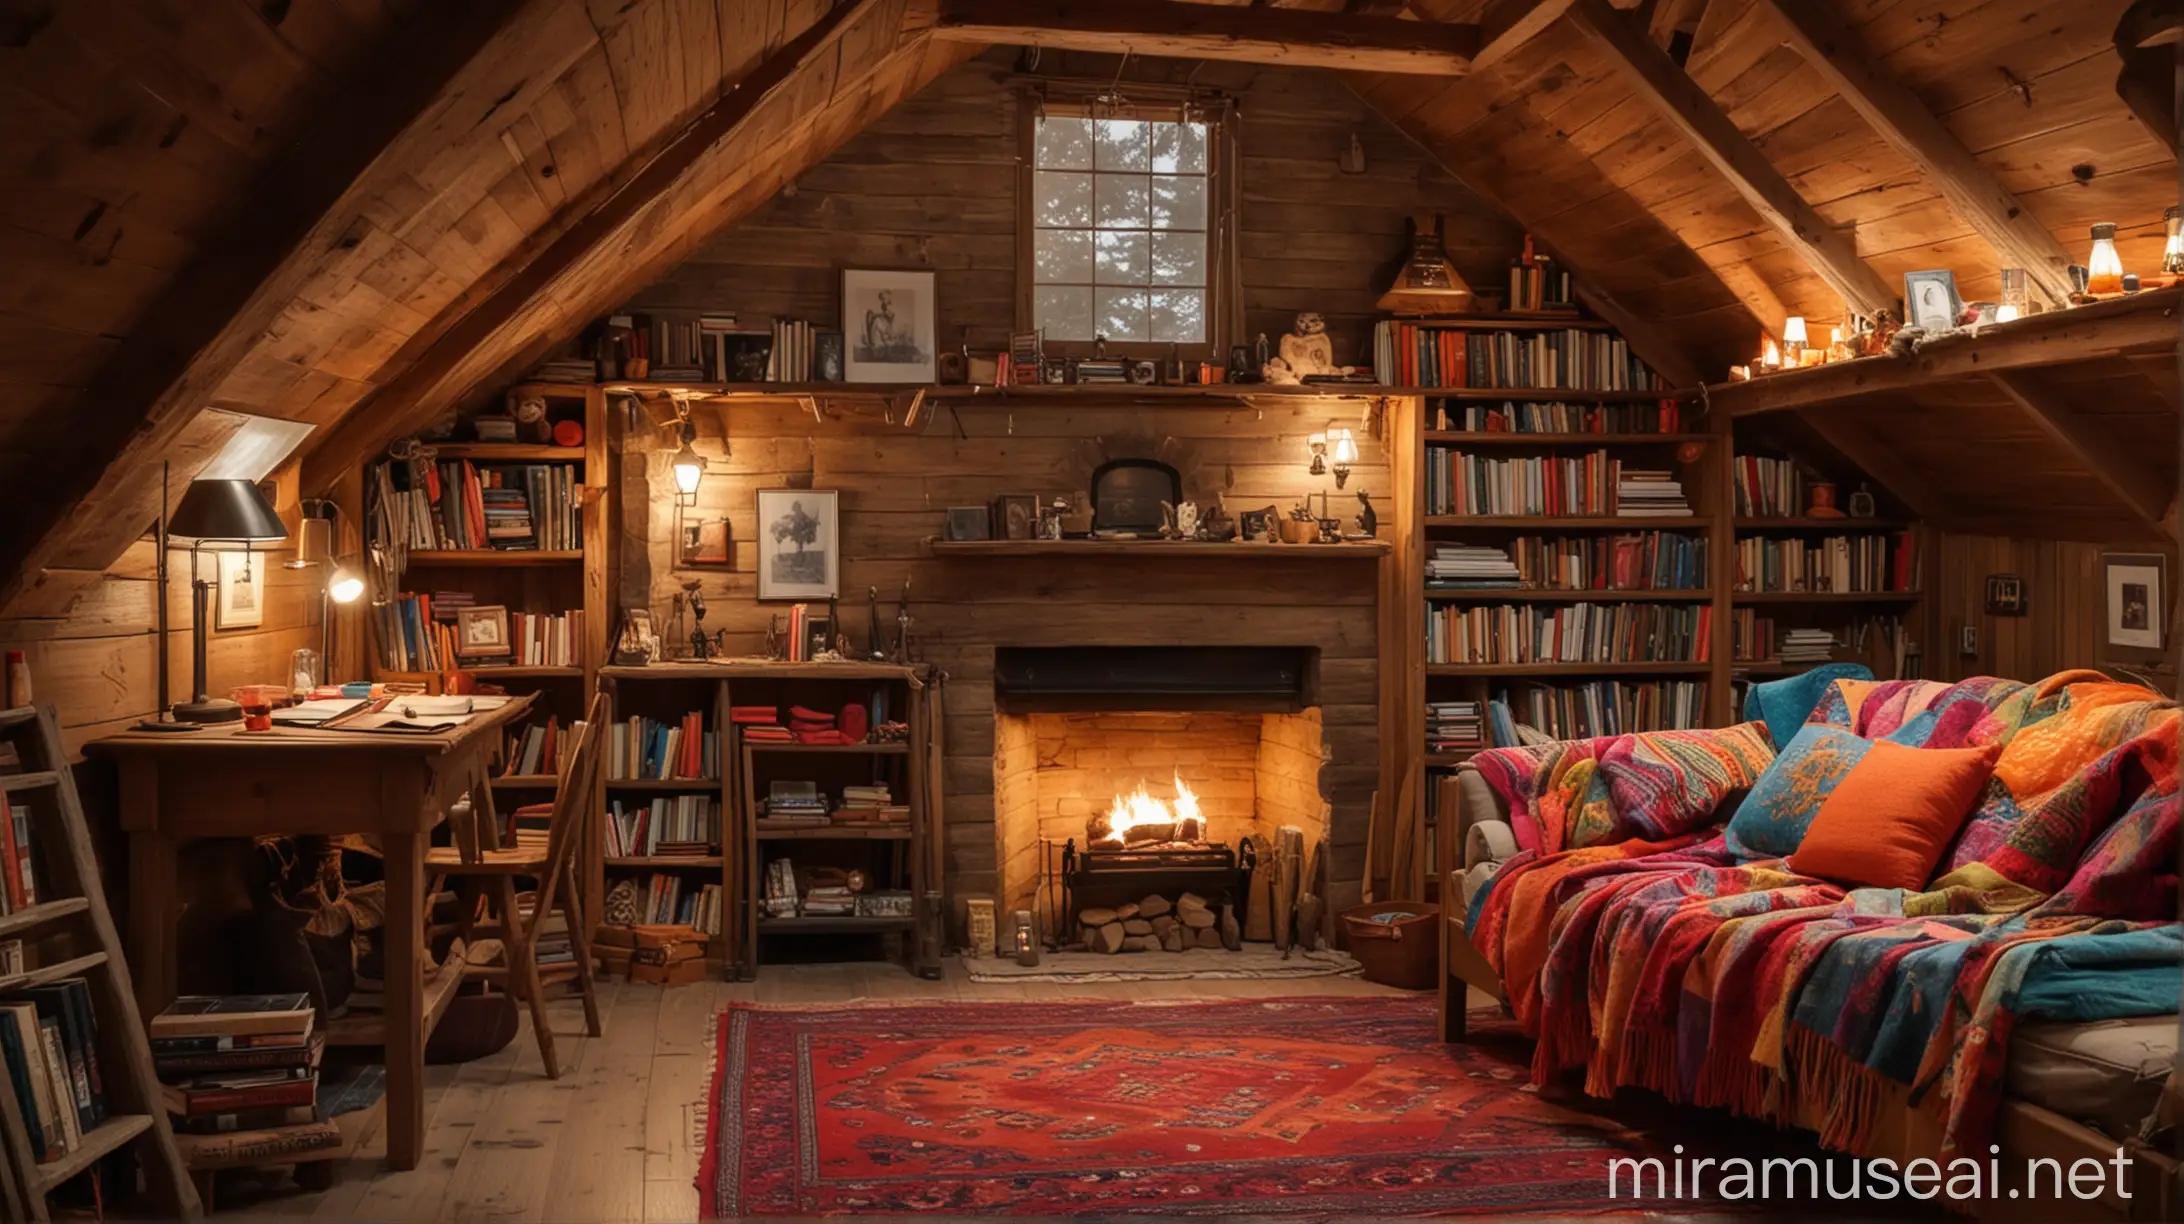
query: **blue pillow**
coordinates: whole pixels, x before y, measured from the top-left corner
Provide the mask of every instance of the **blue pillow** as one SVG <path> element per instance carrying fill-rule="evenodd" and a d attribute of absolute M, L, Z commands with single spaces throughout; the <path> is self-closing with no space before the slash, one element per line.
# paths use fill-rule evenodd
<path fill-rule="evenodd" d="M 1743 716 L 1744 721 L 1764 721 L 1778 751 L 1797 734 L 1834 681 L 1839 679 L 1872 680 L 1874 675 L 1866 665 L 1855 663 L 1828 663 L 1794 676 L 1753 685 L 1748 691 Z"/>
<path fill-rule="evenodd" d="M 1827 724 L 1807 724 L 1797 731 L 1751 788 L 1725 830 L 1727 848 L 1740 860 L 1784 857 L 1795 851 L 1828 796 L 1872 746 L 1868 740 Z"/>

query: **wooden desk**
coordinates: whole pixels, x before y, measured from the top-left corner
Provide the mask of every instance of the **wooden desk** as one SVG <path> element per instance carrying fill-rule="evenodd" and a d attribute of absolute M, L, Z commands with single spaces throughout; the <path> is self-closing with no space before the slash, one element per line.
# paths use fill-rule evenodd
<path fill-rule="evenodd" d="M 176 862 L 181 844 L 203 838 L 362 833 L 379 837 L 386 865 L 386 1025 L 339 1020 L 328 1026 L 330 1040 L 385 1045 L 388 1161 L 395 1170 L 415 1168 L 423 1149 L 423 1047 L 461 975 L 459 960 L 437 975 L 429 991 L 422 977 L 424 858 L 431 832 L 475 778 L 484 774 L 503 727 L 525 715 L 533 699 L 522 695 L 441 735 L 287 729 L 246 734 L 237 723 L 189 733 L 124 732 L 86 745 L 87 754 L 112 757 L 120 767 L 120 823 L 129 836 L 129 951 L 139 1006 L 148 1020 L 175 998 Z"/>

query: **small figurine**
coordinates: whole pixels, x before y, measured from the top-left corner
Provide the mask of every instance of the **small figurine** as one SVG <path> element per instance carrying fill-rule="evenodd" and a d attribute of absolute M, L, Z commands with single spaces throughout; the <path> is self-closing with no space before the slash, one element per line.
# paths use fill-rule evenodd
<path fill-rule="evenodd" d="M 1378 518 L 1367 491 L 1359 490 L 1356 495 L 1361 505 L 1361 510 L 1356 517 L 1356 522 L 1362 536 L 1366 538 L 1373 538 L 1377 536 Z"/>
<path fill-rule="evenodd" d="M 779 614 L 771 616 L 765 633 L 764 646 L 766 656 L 769 660 L 778 661 L 785 657 L 782 620 Z"/>
<path fill-rule="evenodd" d="M 1240 384 L 1248 383 L 1255 380 L 1255 367 L 1251 363 L 1249 350 L 1244 345 L 1235 345 L 1230 350 L 1226 373 L 1226 380 L 1231 383 Z"/>
<path fill-rule="evenodd" d="M 1224 500 L 1217 494 L 1216 503 L 1202 514 L 1200 522 L 1201 533 L 1206 540 L 1213 542 L 1229 542 L 1236 537 L 1236 522 L 1226 509 Z"/>
<path fill-rule="evenodd" d="M 1856 518 L 1873 518 L 1876 514 L 1876 504 L 1874 496 L 1866 484 L 1862 483 L 1851 495 L 1848 503 L 1849 515 Z"/>
<path fill-rule="evenodd" d="M 1200 515 L 1195 503 L 1183 502 L 1175 506 L 1175 525 L 1177 536 L 1182 539 L 1191 539 L 1196 537 L 1200 522 Z"/>
<path fill-rule="evenodd" d="M 1334 363 L 1331 337 L 1327 335 L 1324 317 L 1318 312 L 1303 312 L 1297 315 L 1292 334 L 1283 336 L 1280 342 L 1280 361 L 1296 382 L 1310 376 L 1347 376 L 1354 372 L 1352 367 L 1338 366 Z M 1268 381 L 1278 381 L 1270 375 Z"/>
<path fill-rule="evenodd" d="M 703 629 L 703 623 L 707 610 L 698 580 L 692 580 L 683 584 L 687 604 L 693 619 L 693 627 L 691 635 L 691 659 L 703 661 L 709 658 L 711 642 Z"/>
<path fill-rule="evenodd" d="M 1106 337 L 1102 334 L 1097 334 L 1095 338 L 1093 348 L 1093 359 L 1098 360 L 1106 360 Z"/>

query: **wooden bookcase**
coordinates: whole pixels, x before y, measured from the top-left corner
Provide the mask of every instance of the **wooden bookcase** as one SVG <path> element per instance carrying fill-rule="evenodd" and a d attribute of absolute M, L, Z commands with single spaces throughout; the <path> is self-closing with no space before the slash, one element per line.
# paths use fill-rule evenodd
<path fill-rule="evenodd" d="M 937 978 L 941 954 L 942 843 L 938 823 L 940 691 L 933 673 L 925 667 L 857 662 L 785 663 L 755 659 L 605 667 L 600 676 L 618 722 L 637 714 L 670 721 L 693 709 L 709 709 L 721 734 L 722 777 L 697 781 L 605 783 L 606 797 L 699 792 L 717 796 L 722 806 L 722 842 L 718 858 L 611 859 L 604 856 L 604 805 L 586 841 L 587 914 L 601 914 L 609 880 L 631 871 L 677 870 L 724 886 L 723 930 L 707 949 L 728 977 L 751 978 L 777 941 L 901 932 L 915 972 Z M 779 851 L 811 855 L 830 865 L 865 867 L 880 886 L 908 888 L 913 912 L 908 918 L 826 917 L 764 918 L 760 913 L 765 863 Z M 904 829 L 828 828 L 759 831 L 756 808 L 771 782 L 791 766 L 835 795 L 843 784 L 885 777 L 912 811 Z M 904 742 L 829 745 L 744 743 L 729 715 L 735 705 L 803 705 L 832 711 L 849 702 L 864 702 L 884 686 L 891 715 L 910 725 Z"/>

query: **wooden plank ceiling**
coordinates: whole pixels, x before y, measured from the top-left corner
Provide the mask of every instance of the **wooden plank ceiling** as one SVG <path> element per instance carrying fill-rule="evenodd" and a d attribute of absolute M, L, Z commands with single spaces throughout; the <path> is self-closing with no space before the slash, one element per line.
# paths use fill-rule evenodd
<path fill-rule="evenodd" d="M 941 0 L 499 0 L 452 7 L 420 0 L 70 0 L 0 24 L 8 181 L 0 230 L 14 274 L 0 290 L 0 559 L 0 613 L 53 615 L 145 528 L 148 476 L 193 416 L 210 407 L 317 423 L 305 487 L 321 489 L 376 447 L 512 374 L 756 206 L 872 119 L 979 49 L 930 37 Z M 1859 59 L 1816 69 L 1811 29 L 1788 26 L 1776 0 L 1644 0 L 1636 12 L 1610 12 L 1603 0 L 1276 0 L 1300 19 L 1357 20 L 1382 44 L 1391 17 L 1478 26 L 1433 46 L 1478 47 L 1466 73 L 1348 73 L 1354 89 L 1465 182 L 1537 234 L 1614 305 L 1664 331 L 1682 361 L 1714 374 L 1794 312 L 1825 328 L 1842 316 L 1846 268 L 1816 271 L 1813 251 L 1840 246 L 1852 281 L 1893 285 L 1915 268 L 1953 267 L 1968 298 L 1995 295 L 1998 240 L 2018 251 L 2083 251 L 2091 222 L 2118 220 L 2127 266 L 2157 265 L 2162 208 L 2176 199 L 2176 160 L 2116 96 L 2112 32 L 2126 0 L 1825 0 Z M 1968 524 L 2014 530 L 2030 494 L 2060 507 L 2028 528 L 2106 538 L 2140 517 L 2112 485 L 2091 479 L 2005 389 L 1983 384 L 1858 406 L 1856 424 L 1935 481 Z M 2125 446 L 2171 457 L 2177 379 L 2161 360 L 2053 373 L 2045 386 Z M 1707 115 L 1669 115 L 1622 38 L 1586 34 L 1586 22 L 1626 21 L 1680 55 Z M 1954 139 L 2034 223 L 1944 192 L 1903 147 Z M 1940 126 L 1869 121 L 1837 86 L 1880 76 L 1926 107 Z M 1786 185 L 1835 235 L 1796 232 L 1776 185 L 1756 194 L 1722 171 L 1741 165 Z M 1159 17 L 1153 0 L 1133 0 L 1080 27 Z M 2150 463 L 2173 489 L 2173 458 Z"/>

